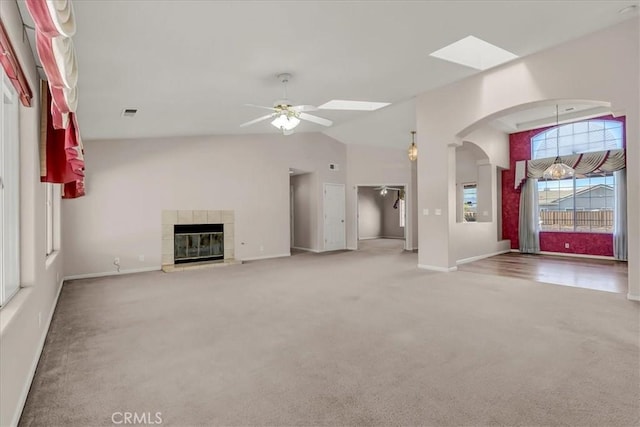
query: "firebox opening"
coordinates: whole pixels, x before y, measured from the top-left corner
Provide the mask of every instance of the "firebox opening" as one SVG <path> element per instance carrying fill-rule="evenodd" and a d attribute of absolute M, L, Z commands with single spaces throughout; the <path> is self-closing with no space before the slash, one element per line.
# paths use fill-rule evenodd
<path fill-rule="evenodd" d="M 224 224 L 176 224 L 174 227 L 174 264 L 219 260 L 224 260 Z"/>

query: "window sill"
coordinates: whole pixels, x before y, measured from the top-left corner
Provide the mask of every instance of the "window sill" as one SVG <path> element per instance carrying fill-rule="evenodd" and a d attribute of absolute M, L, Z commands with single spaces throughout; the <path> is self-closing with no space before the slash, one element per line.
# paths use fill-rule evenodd
<path fill-rule="evenodd" d="M 59 250 L 54 250 L 53 252 L 46 256 L 45 267 L 46 270 L 48 270 L 53 263 L 54 263 L 60 252 Z"/>
<path fill-rule="evenodd" d="M 33 290 L 31 287 L 20 287 L 18 290 L 0 310 L 0 336 L 2 336 L 13 320 L 27 304 L 27 302 Z"/>

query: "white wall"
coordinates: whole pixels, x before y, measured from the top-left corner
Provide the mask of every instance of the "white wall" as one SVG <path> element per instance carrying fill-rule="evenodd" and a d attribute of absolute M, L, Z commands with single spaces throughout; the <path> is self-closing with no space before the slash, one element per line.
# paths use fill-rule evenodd
<path fill-rule="evenodd" d="M 356 186 L 377 186 L 385 184 L 392 186 L 406 186 L 408 195 L 407 202 L 407 224 L 411 224 L 414 218 L 414 212 L 415 200 L 410 197 L 416 194 L 412 181 L 412 166 L 407 156 L 406 148 L 409 144 L 410 140 L 403 149 L 396 148 L 380 147 L 352 144 L 346 145 L 347 153 L 346 217 L 347 229 L 347 247 L 355 250 L 357 243 L 357 237 L 355 225 L 356 221 L 357 203 Z M 409 228 L 406 247 L 413 248 L 412 232 Z"/>
<path fill-rule="evenodd" d="M 5 26 L 34 96 L 31 107 L 20 107 L 20 173 L 21 245 L 21 280 L 23 288 L 0 311 L 0 425 L 7 426 L 17 423 L 35 370 L 60 287 L 60 282 L 57 277 L 62 277 L 62 252 L 58 251 L 46 261 L 45 204 L 46 200 L 45 185 L 39 182 L 39 80 L 28 43 L 23 37 L 22 23 L 15 1 L 0 1 L 0 18 Z"/>
<path fill-rule="evenodd" d="M 639 103 L 639 41 L 638 18 L 633 18 L 621 24 L 484 72 L 447 86 L 420 95 L 416 102 L 419 155 L 418 164 L 418 209 L 442 210 L 442 215 L 419 216 L 419 262 L 423 267 L 444 270 L 455 268 L 457 258 L 455 236 L 450 240 L 449 226 L 455 219 L 455 187 L 449 184 L 455 180 L 455 158 L 449 151 L 449 145 L 459 145 L 473 130 L 481 128 L 489 121 L 515 108 L 542 102 L 569 100 L 586 100 L 610 102 L 614 113 L 627 115 L 627 169 L 629 182 L 640 182 Z M 629 245 L 629 297 L 640 299 L 640 221 L 635 213 L 640 210 L 640 185 L 628 190 Z M 504 166 L 489 149 L 485 149 L 496 166 Z M 593 61 L 593 52 L 598 52 L 598 61 Z"/>
<path fill-rule="evenodd" d="M 317 248 L 317 226 L 318 220 L 317 211 L 316 184 L 315 174 L 311 173 L 291 176 L 291 183 L 293 187 L 294 197 L 294 248 L 305 249 Z"/>
<path fill-rule="evenodd" d="M 382 207 L 379 194 L 373 187 L 358 187 L 358 239 L 365 239 L 378 238 L 382 236 Z"/>
<path fill-rule="evenodd" d="M 87 196 L 64 204 L 66 247 L 65 275 L 69 276 L 114 272 L 113 258 L 119 257 L 122 271 L 159 267 L 161 262 L 160 236 L 161 232 L 160 216 L 163 209 L 188 210 L 235 210 L 235 258 L 241 260 L 288 255 L 290 245 L 289 168 L 313 172 L 312 197 L 316 199 L 316 219 L 322 216 L 322 182 L 344 183 L 345 175 L 342 167 L 337 171 L 329 171 L 329 163 L 346 164 L 346 151 L 344 145 L 323 134 L 309 133 L 285 137 L 280 134 L 101 141 L 89 141 L 84 144 L 87 174 Z M 323 221 L 318 221 L 311 237 L 311 250 L 322 250 Z"/>

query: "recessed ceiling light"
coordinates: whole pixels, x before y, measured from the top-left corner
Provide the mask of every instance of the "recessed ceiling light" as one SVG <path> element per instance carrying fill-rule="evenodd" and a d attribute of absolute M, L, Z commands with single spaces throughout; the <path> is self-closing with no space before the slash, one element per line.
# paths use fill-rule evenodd
<path fill-rule="evenodd" d="M 384 107 L 390 105 L 390 103 L 384 102 L 355 101 L 352 100 L 332 100 L 318 107 L 320 109 L 345 110 L 373 111 Z"/>
<path fill-rule="evenodd" d="M 138 110 L 135 108 L 124 108 L 121 114 L 123 118 L 124 117 L 132 118 L 136 115 Z"/>
<path fill-rule="evenodd" d="M 622 14 L 634 11 L 637 9 L 637 5 L 634 4 L 623 8 L 618 11 L 618 13 Z"/>
<path fill-rule="evenodd" d="M 430 54 L 430 56 L 456 63 L 480 70 L 485 70 L 512 60 L 518 58 L 518 56 L 506 50 L 473 36 L 468 36 Z"/>

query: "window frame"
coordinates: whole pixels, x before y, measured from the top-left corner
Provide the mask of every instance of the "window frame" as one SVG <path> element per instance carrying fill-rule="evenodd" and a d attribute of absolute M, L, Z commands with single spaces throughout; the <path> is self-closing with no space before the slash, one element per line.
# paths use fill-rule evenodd
<path fill-rule="evenodd" d="M 2 67 L 0 67 L 0 131 L 0 230 L 0 309 L 5 307 L 21 288 L 20 263 L 20 126 L 20 101 L 18 93 Z M 11 105 L 11 110 L 6 110 L 7 105 Z"/>
<path fill-rule="evenodd" d="M 53 183 L 45 183 L 45 191 L 46 195 L 45 199 L 46 213 L 45 230 L 46 228 L 46 257 L 52 255 L 55 249 L 55 231 L 56 233 L 55 221 L 56 217 L 55 212 L 55 188 Z"/>

